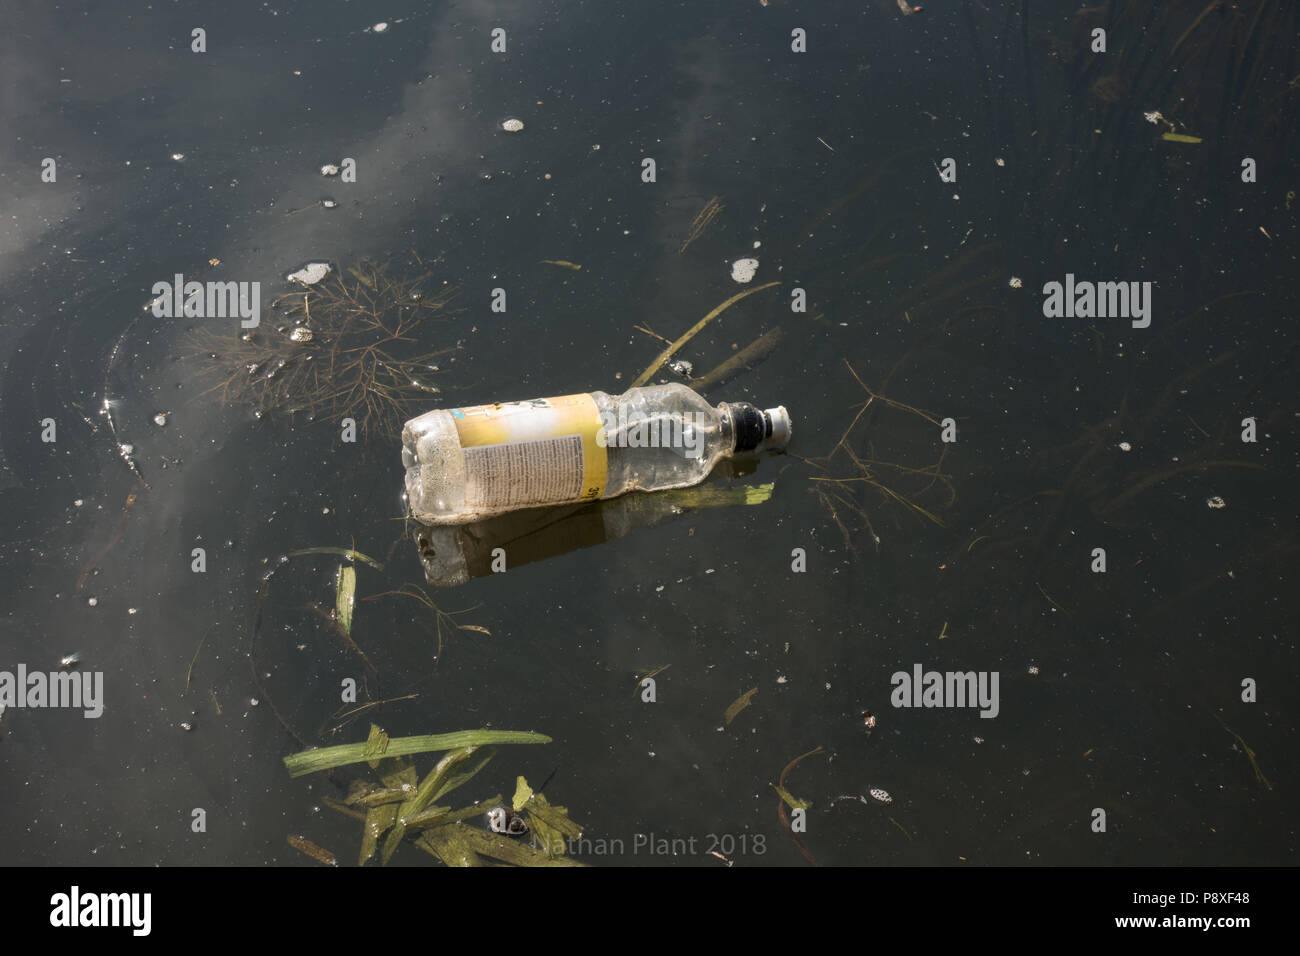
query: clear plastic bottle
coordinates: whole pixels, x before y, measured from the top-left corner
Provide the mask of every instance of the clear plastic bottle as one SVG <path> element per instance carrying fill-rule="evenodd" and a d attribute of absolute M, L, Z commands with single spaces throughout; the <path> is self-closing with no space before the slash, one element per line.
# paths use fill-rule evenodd
<path fill-rule="evenodd" d="M 634 388 L 618 396 L 599 392 L 428 412 L 407 422 L 402 433 L 407 498 L 412 515 L 426 524 L 460 524 L 523 508 L 611 498 L 633 490 L 650 491 L 686 487 L 703 481 L 718 462 L 735 454 L 786 447 L 793 429 L 785 407 L 761 410 L 747 403 L 722 403 L 715 407 L 683 383 Z"/>

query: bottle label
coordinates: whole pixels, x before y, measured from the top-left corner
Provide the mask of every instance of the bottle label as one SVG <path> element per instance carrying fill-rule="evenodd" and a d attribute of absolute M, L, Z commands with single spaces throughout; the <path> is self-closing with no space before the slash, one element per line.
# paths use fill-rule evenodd
<path fill-rule="evenodd" d="M 464 454 L 466 473 L 466 506 L 478 509 L 514 508 L 599 499 L 604 490 L 607 476 L 607 450 L 596 441 L 602 423 L 594 397 L 586 393 L 565 396 L 454 409 L 450 410 Z"/>

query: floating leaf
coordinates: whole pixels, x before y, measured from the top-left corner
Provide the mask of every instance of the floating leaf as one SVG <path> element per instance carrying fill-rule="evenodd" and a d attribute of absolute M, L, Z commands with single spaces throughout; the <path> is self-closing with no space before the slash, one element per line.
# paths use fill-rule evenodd
<path fill-rule="evenodd" d="M 287 841 L 291 847 L 324 864 L 337 867 L 337 859 L 334 854 L 302 836 L 288 835 Z"/>
<path fill-rule="evenodd" d="M 552 806 L 542 794 L 534 792 L 523 776 L 518 776 L 513 805 L 516 812 L 526 811 L 530 824 L 546 858 L 550 859 L 567 854 L 567 840 L 579 838 L 583 831 L 582 826 L 568 818 L 567 808 L 560 806 Z"/>
<path fill-rule="evenodd" d="M 336 547 L 314 547 L 287 552 L 289 557 L 306 555 L 325 554 L 339 555 L 354 561 L 361 561 L 381 571 L 384 569 L 384 565 L 376 560 L 364 554 L 353 549 Z"/>
<path fill-rule="evenodd" d="M 482 857 L 487 857 L 517 866 L 583 866 L 579 862 L 564 858 L 551 858 L 521 841 L 459 823 L 429 831 L 417 838 L 416 846 L 430 853 L 449 866 L 484 866 Z"/>
<path fill-rule="evenodd" d="M 472 835 L 475 829 L 461 824 L 457 824 L 428 831 L 415 840 L 416 845 L 430 853 L 450 867 L 474 867 L 486 865 L 472 844 Z"/>
<path fill-rule="evenodd" d="M 576 271 L 580 271 L 582 266 L 566 260 L 554 260 L 544 259 L 539 261 L 544 264 L 548 264 Z"/>
<path fill-rule="evenodd" d="M 523 811 L 525 805 L 533 796 L 533 792 L 523 776 L 518 776 L 517 781 L 517 787 L 512 801 L 512 805 L 515 812 Z"/>
<path fill-rule="evenodd" d="M 774 482 L 755 485 L 744 485 L 728 488 L 713 486 L 668 490 L 653 496 L 653 500 L 659 500 L 680 508 L 702 508 L 761 504 L 769 500 L 774 490 Z"/>
<path fill-rule="evenodd" d="M 336 577 L 337 592 L 336 597 L 336 618 L 345 636 L 350 636 L 355 597 L 356 576 L 355 568 L 350 565 L 340 565 Z"/>
<path fill-rule="evenodd" d="M 489 763 L 495 755 L 495 748 L 489 747 L 482 747 L 478 749 L 476 758 L 465 767 L 457 772 L 446 776 L 430 798 L 431 801 L 440 799 L 467 782 Z"/>
<path fill-rule="evenodd" d="M 529 821 L 547 858 L 566 855 L 568 848 L 568 840 L 581 838 L 583 830 L 582 826 L 569 818 L 567 807 L 550 805 L 544 796 L 537 794 L 529 801 L 526 807 Z"/>
<path fill-rule="evenodd" d="M 484 807 L 495 807 L 500 805 L 502 795 L 498 794 L 486 800 L 458 811 L 452 811 L 446 807 L 430 807 L 408 818 L 406 822 L 408 830 L 419 828 L 436 827 L 484 815 Z"/>
<path fill-rule="evenodd" d="M 387 757 L 375 768 L 384 786 L 391 790 L 402 790 L 409 791 L 414 789 L 419 781 L 415 768 L 410 760 L 397 757 Z"/>
<path fill-rule="evenodd" d="M 809 810 L 813 805 L 811 801 L 800 799 L 795 797 L 782 787 L 778 785 L 773 785 L 773 788 L 787 805 L 794 810 Z"/>
<path fill-rule="evenodd" d="M 358 866 L 363 866 L 375 855 L 379 840 L 397 821 L 398 807 L 393 804 L 370 808 L 367 812 L 364 824 L 362 840 L 358 861 Z"/>
<path fill-rule="evenodd" d="M 1203 142 L 1202 138 L 1183 134 L 1168 132 L 1162 134 L 1162 140 L 1175 142 L 1196 144 Z"/>
<path fill-rule="evenodd" d="M 749 706 L 752 698 L 757 692 L 758 688 L 756 687 L 737 698 L 726 710 L 724 714 L 725 723 L 728 727 L 738 714 Z"/>
<path fill-rule="evenodd" d="M 381 851 L 381 862 L 386 865 L 404 837 L 407 829 L 407 819 L 427 808 L 439 794 L 455 785 L 452 771 L 475 755 L 480 748 L 476 746 L 467 746 L 448 752 L 422 781 L 413 795 L 399 806 L 396 811 L 397 821 L 387 838 Z M 481 759 L 463 779 L 468 779 L 487 761 Z"/>
<path fill-rule="evenodd" d="M 364 752 L 367 757 L 386 754 L 390 737 L 377 725 L 372 723 L 367 740 L 364 746 Z M 378 767 L 379 760 L 370 761 L 373 770 Z"/>
<path fill-rule="evenodd" d="M 400 789 L 377 788 L 372 791 L 356 798 L 351 798 L 347 801 L 349 805 L 368 808 L 401 802 L 410 797 L 411 791 Z"/>
<path fill-rule="evenodd" d="M 481 729 L 456 732 L 438 735 L 425 735 L 389 739 L 386 755 L 393 757 L 474 746 L 512 744 L 548 744 L 553 739 L 541 733 Z M 284 758 L 284 762 L 292 777 L 370 760 L 371 756 L 365 752 L 366 743 L 355 743 L 307 750 Z"/>

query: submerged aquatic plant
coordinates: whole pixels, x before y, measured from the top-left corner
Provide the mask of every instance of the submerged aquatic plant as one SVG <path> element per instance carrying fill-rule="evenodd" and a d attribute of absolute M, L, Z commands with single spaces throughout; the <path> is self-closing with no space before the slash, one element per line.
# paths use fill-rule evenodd
<path fill-rule="evenodd" d="M 449 734 L 391 738 L 377 725 L 372 724 L 366 742 L 305 751 L 283 759 L 292 777 L 366 761 L 381 781 L 363 778 L 353 779 L 345 799 L 322 798 L 324 804 L 363 823 L 358 861 L 360 867 L 376 859 L 386 866 L 402 843 L 409 842 L 449 866 L 482 866 L 490 860 L 517 866 L 578 866 L 568 855 L 569 841 L 580 838 L 584 828 L 569 818 L 567 808 L 550 804 L 542 794 L 546 784 L 534 791 L 523 776 L 517 777 L 515 794 L 507 807 L 500 794 L 458 809 L 438 804 L 484 769 L 496 753 L 496 744 L 548 744 L 552 739 L 539 733 L 484 730 L 463 731 Z M 290 836 L 289 845 L 326 864 L 337 865 L 337 857 L 303 838 Z M 421 778 L 409 756 L 434 751 L 443 752 L 436 765 Z M 472 825 L 487 818 L 490 829 Z M 517 839 L 531 833 L 529 841 Z"/>
<path fill-rule="evenodd" d="M 940 527 L 947 527 L 941 519 L 918 502 L 919 498 L 937 487 L 947 490 L 947 499 L 943 507 L 952 507 L 956 498 L 956 492 L 949 476 L 941 471 L 948 446 L 944 444 L 937 460 L 929 466 L 914 467 L 875 458 L 870 451 L 855 450 L 854 443 L 859 424 L 875 403 L 915 415 L 936 426 L 941 424 L 933 415 L 878 394 L 865 385 L 846 359 L 845 366 L 869 397 L 857 407 L 857 412 L 837 443 L 825 457 L 811 462 L 824 473 L 812 477 L 812 489 L 840 531 L 847 548 L 856 555 L 857 549 L 853 539 L 853 524 L 860 521 L 879 552 L 881 540 L 872 523 L 868 509 L 874 491 L 884 503 L 902 506 L 916 515 Z M 899 491 L 902 482 L 908 482 L 912 487 Z"/>
<path fill-rule="evenodd" d="M 425 290 L 430 274 L 398 279 L 389 274 L 389 266 L 363 262 L 307 288 L 286 293 L 271 303 L 274 320 L 235 339 L 205 329 L 194 333 L 192 358 L 206 363 L 200 375 L 221 377 L 202 394 L 219 392 L 224 402 L 251 402 L 260 416 L 269 413 L 355 419 L 359 432 L 395 432 L 412 410 L 412 400 L 440 391 L 430 380 L 439 370 L 434 360 L 454 349 L 422 350 L 426 323 L 452 314 L 446 307 L 459 290 L 449 286 L 432 293 Z"/>

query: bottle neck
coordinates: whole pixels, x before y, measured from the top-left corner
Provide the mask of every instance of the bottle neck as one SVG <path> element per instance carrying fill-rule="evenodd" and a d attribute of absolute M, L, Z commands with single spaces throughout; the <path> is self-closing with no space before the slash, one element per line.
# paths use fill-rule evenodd
<path fill-rule="evenodd" d="M 772 425 L 767 415 L 755 406 L 748 403 L 724 403 L 724 433 L 729 447 L 736 453 L 754 452 L 772 433 Z"/>

